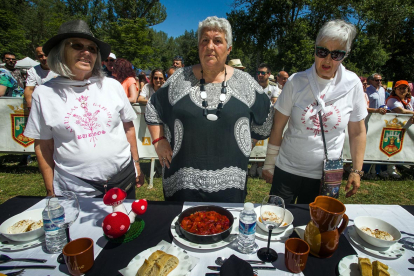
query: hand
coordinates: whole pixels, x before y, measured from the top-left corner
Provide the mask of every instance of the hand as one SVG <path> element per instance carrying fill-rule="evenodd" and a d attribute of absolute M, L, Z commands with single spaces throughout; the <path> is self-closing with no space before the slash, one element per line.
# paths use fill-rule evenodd
<path fill-rule="evenodd" d="M 273 178 L 273 173 L 269 170 L 263 170 L 262 173 L 262 177 L 266 182 L 267 183 L 272 184 Z"/>
<path fill-rule="evenodd" d="M 48 190 L 47 189 L 47 193 L 46 196 L 49 197 L 54 197 L 55 195 L 53 191 L 52 189 L 52 191 Z"/>
<path fill-rule="evenodd" d="M 379 114 L 383 115 L 387 113 L 387 110 L 384 108 L 380 108 L 376 110 L 379 112 L 377 113 L 381 113 Z"/>
<path fill-rule="evenodd" d="M 140 187 L 144 184 L 143 181 L 141 183 L 142 176 L 143 176 L 141 171 L 140 166 L 138 162 L 134 162 L 137 174 L 136 179 L 136 187 L 138 188 Z"/>
<path fill-rule="evenodd" d="M 347 184 L 345 188 L 346 196 L 346 198 L 350 197 L 357 193 L 358 188 L 359 190 L 360 184 L 360 175 L 356 173 L 350 173 L 349 175 Z M 353 188 L 352 190 L 349 190 L 352 184 Z"/>
<path fill-rule="evenodd" d="M 168 141 L 169 140 L 164 139 L 159 141 L 154 145 L 154 146 L 160 162 L 162 166 L 166 166 L 169 170 L 172 159 L 172 152 L 171 147 Z"/>

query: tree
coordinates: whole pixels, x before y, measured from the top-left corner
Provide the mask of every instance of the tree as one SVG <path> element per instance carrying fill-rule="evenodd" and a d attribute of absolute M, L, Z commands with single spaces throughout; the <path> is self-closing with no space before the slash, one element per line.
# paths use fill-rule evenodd
<path fill-rule="evenodd" d="M 183 57 L 184 58 L 185 66 L 193 65 L 198 64 L 200 63 L 199 59 L 198 50 L 198 38 L 197 34 L 194 30 L 188 31 L 186 30 L 184 34 L 176 38 L 175 40 L 177 44 L 177 53 L 173 53 L 175 54 L 171 57 L 171 61 L 172 63 L 172 58 L 177 55 L 179 55 Z"/>
<path fill-rule="evenodd" d="M 121 18 L 128 19 L 135 19 L 137 18 L 146 19 L 148 26 L 153 26 L 163 22 L 166 19 L 167 15 L 165 6 L 160 3 L 159 0 L 108 0 L 108 5 L 109 9 L 111 9 L 110 13 L 113 17 L 112 21 L 117 20 Z"/>
<path fill-rule="evenodd" d="M 2 52 L 9 51 L 15 53 L 17 58 L 20 58 L 24 57 L 24 50 L 26 46 L 31 42 L 25 38 L 25 31 L 21 25 L 14 23 L 18 21 L 18 17 L 10 11 L 6 11 L 0 8 L 0 48 Z"/>

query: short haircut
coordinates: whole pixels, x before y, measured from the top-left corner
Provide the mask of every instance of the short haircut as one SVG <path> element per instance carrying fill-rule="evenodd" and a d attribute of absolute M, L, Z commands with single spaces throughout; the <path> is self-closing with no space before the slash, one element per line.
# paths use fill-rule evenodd
<path fill-rule="evenodd" d="M 271 69 L 267 63 L 262 63 L 257 67 L 260 68 L 267 68 L 267 73 L 270 73 L 271 71 Z"/>
<path fill-rule="evenodd" d="M 182 56 L 178 56 L 178 55 L 174 57 L 173 60 L 173 61 L 177 61 L 176 60 L 183 62 L 181 63 L 184 64 L 184 60 Z"/>
<path fill-rule="evenodd" d="M 219 18 L 216 16 L 210 16 L 212 17 L 207 17 L 206 19 L 199 23 L 198 30 L 198 42 L 200 42 L 200 37 L 201 39 L 202 32 L 205 28 L 208 29 L 216 30 L 224 33 L 227 44 L 227 49 L 232 46 L 232 29 L 230 24 L 228 20 L 224 18 Z"/>
<path fill-rule="evenodd" d="M 1 57 L 2 57 L 2 60 L 6 58 L 5 57 L 6 55 L 10 55 L 17 56 L 12 52 L 4 52 Z"/>
<path fill-rule="evenodd" d="M 52 48 L 49 52 L 48 58 L 47 62 L 50 69 L 54 72 L 63 77 L 72 78 L 74 75 L 66 64 L 64 56 L 65 50 L 65 46 L 70 38 L 63 40 Z M 101 56 L 100 52 L 98 52 L 94 67 L 92 71 L 92 76 L 98 77 L 102 79 L 104 76 L 102 69 L 101 60 Z"/>
<path fill-rule="evenodd" d="M 316 40 L 316 45 L 319 45 L 322 41 L 331 40 L 338 41 L 341 45 L 345 47 L 347 54 L 348 55 L 351 50 L 351 46 L 354 39 L 356 35 L 356 27 L 352 24 L 339 19 L 335 19 L 337 20 L 332 20 L 325 23 L 319 31 Z"/>
<path fill-rule="evenodd" d="M 370 75 L 367 79 L 367 81 L 370 81 L 374 79 L 375 77 L 375 76 L 379 75 L 380 77 L 380 74 L 378 73 L 374 73 Z"/>

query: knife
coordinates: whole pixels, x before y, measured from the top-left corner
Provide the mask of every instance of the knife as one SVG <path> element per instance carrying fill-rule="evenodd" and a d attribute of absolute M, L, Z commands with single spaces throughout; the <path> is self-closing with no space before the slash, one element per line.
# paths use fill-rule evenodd
<path fill-rule="evenodd" d="M 47 265 L 23 265 L 21 266 L 0 266 L 0 271 L 6 270 L 21 269 L 55 269 L 56 267 L 57 266 Z"/>
<path fill-rule="evenodd" d="M 276 267 L 271 266 L 271 267 L 254 266 L 252 266 L 252 269 L 261 270 L 276 270 Z M 208 266 L 207 268 L 211 270 L 218 271 L 220 271 L 221 266 Z"/>

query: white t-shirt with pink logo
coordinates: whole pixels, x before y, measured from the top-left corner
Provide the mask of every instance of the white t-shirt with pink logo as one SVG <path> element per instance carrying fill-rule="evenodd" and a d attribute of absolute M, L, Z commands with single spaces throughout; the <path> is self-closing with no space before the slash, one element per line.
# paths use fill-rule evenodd
<path fill-rule="evenodd" d="M 120 83 L 113 79 L 105 77 L 101 83 L 98 78 L 93 78 L 83 81 L 74 81 L 61 77 L 57 77 L 38 87 L 34 92 L 32 98 L 32 108 L 24 135 L 31 138 L 45 140 L 54 139 L 54 159 L 55 163 L 54 184 L 55 193 L 59 195 L 61 190 L 69 190 L 77 192 L 80 196 L 93 196 L 101 194 L 92 187 L 76 177 L 97 181 L 105 181 L 126 166 L 130 161 L 131 156 L 130 145 L 127 140 L 123 126 L 123 122 L 131 122 L 136 118 L 136 114 L 130 104 Z"/>
<path fill-rule="evenodd" d="M 314 179 L 318 179 L 322 177 L 324 154 L 323 142 L 321 134 L 318 114 L 314 108 L 316 105 L 316 101 L 310 87 L 309 81 L 305 72 L 301 72 L 291 76 L 285 85 L 275 105 L 276 109 L 283 114 L 290 117 L 287 130 L 284 134 L 279 154 L 276 161 L 276 166 L 284 171 L 296 175 Z M 326 102 L 322 117 L 327 145 L 329 159 L 336 159 L 340 157 L 345 139 L 345 129 L 348 125 L 349 121 L 355 122 L 360 121 L 366 117 L 367 113 L 367 108 L 362 85 L 356 85 L 350 92 L 330 102 Z M 319 96 L 323 99 L 333 81 L 316 77 L 316 82 L 320 92 Z"/>

